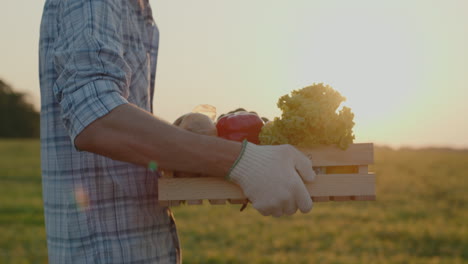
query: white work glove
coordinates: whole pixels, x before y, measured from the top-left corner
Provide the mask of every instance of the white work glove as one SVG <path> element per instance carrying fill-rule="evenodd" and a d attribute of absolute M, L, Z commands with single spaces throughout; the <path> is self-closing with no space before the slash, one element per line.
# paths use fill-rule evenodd
<path fill-rule="evenodd" d="M 260 146 L 244 141 L 243 148 L 239 157 L 230 172 L 227 178 L 238 184 L 244 192 L 254 207 L 263 215 L 267 216 L 271 215 L 278 217 L 284 214 L 289 215 L 293 214 L 299 209 L 304 213 L 309 212 L 312 208 L 312 201 L 303 181 L 309 182 L 313 181 L 315 177 L 315 173 L 312 168 L 312 163 L 307 157 L 291 145 L 265 146 Z"/>

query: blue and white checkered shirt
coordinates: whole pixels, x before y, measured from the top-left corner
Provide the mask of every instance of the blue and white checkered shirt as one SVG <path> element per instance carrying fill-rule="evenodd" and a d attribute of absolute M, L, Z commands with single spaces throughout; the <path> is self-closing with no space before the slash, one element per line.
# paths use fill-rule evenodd
<path fill-rule="evenodd" d="M 180 249 L 173 217 L 169 209 L 157 206 L 157 179 L 159 174 L 129 163 L 120 162 L 95 154 L 77 151 L 73 143 L 76 136 L 87 126 L 119 105 L 130 103 L 151 112 L 159 35 L 147 0 L 46 0 L 41 26 L 39 57 L 41 97 L 41 147 L 43 194 L 49 258 L 50 263 L 66 264 L 71 263 L 173 263 L 180 262 Z"/>

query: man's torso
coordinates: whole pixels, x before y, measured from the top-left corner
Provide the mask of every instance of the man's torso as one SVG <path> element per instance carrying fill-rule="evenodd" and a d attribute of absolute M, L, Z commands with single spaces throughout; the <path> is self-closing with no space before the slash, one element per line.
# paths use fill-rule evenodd
<path fill-rule="evenodd" d="M 45 5 L 41 27 L 40 48 L 41 112 L 41 152 L 44 207 L 50 263 L 175 263 L 178 258 L 178 244 L 176 231 L 171 212 L 166 208 L 157 206 L 157 173 L 128 163 L 115 161 L 105 157 L 86 152 L 76 151 L 61 118 L 61 107 L 54 96 L 53 87 L 58 79 L 54 62 L 54 50 L 57 45 L 62 4 L 68 1 L 48 0 Z M 100 2 L 112 2 L 112 8 L 121 8 L 121 15 L 118 19 L 120 24 L 124 58 L 132 72 L 126 98 L 131 103 L 151 112 L 157 54 L 158 32 L 152 20 L 150 6 L 142 9 L 137 0 L 125 0 Z M 81 8 L 80 3 L 87 1 L 76 1 L 76 8 Z"/>

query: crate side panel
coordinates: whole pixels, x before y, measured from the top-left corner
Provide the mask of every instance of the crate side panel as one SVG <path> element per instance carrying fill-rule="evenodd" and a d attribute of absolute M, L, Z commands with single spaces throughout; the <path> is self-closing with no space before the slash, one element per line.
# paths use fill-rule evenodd
<path fill-rule="evenodd" d="M 326 175 L 317 175 L 316 179 L 314 183 L 307 183 L 306 186 L 311 196 L 318 196 L 316 197 L 325 196 L 358 196 L 375 195 L 375 174 L 328 174 Z"/>
<path fill-rule="evenodd" d="M 359 165 L 366 165 L 374 163 L 374 158 L 373 143 L 360 143 L 350 145 L 347 150 L 343 150 L 337 147 L 331 146 L 321 146 L 313 148 L 297 148 L 302 152 L 312 161 L 313 166 L 319 167 L 322 166 L 336 166 Z"/>
<path fill-rule="evenodd" d="M 204 177 L 200 178 L 160 178 L 158 184 L 159 190 L 158 194 L 159 196 L 159 200 L 193 200 L 208 199 L 212 200 L 221 199 L 244 199 L 246 198 L 241 189 L 235 184 L 227 181 L 221 178 L 211 177 Z"/>
<path fill-rule="evenodd" d="M 225 199 L 246 199 L 241 189 L 235 184 L 227 181 L 221 178 L 207 177 L 205 178 L 168 178 L 159 180 L 159 200 L 197 200 L 206 199 L 210 200 Z M 317 175 L 316 180 L 312 183 L 307 183 L 306 186 L 309 192 L 310 196 L 314 197 L 335 196 L 371 196 L 375 195 L 375 176 L 372 174 L 330 174 L 326 175 Z"/>

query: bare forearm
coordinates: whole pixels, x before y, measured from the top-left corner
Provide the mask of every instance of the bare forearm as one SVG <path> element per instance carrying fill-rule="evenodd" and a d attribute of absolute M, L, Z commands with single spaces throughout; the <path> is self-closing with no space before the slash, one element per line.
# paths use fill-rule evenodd
<path fill-rule="evenodd" d="M 156 161 L 160 167 L 167 169 L 206 174 L 214 176 L 223 176 L 227 174 L 229 169 L 239 154 L 241 147 L 240 142 L 229 141 L 219 138 L 195 134 L 173 126 L 130 104 L 126 104 L 118 107 L 102 118 L 94 122 L 82 131 L 75 141 L 76 146 L 80 149 L 109 157 L 114 159 L 146 166 L 151 161 Z"/>

